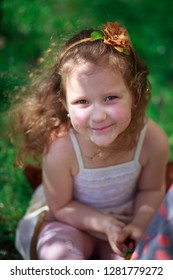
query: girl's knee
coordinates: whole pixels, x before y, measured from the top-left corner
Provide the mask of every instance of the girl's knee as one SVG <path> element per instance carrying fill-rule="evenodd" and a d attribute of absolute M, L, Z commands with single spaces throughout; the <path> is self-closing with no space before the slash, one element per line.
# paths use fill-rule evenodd
<path fill-rule="evenodd" d="M 44 227 L 40 233 L 38 238 L 37 249 L 37 255 L 38 259 L 43 260 L 76 260 L 85 259 L 89 257 L 92 253 L 94 247 L 94 243 L 91 237 L 90 237 L 77 229 L 72 227 L 68 225 L 57 222 L 52 222 Z"/>
<path fill-rule="evenodd" d="M 60 240 L 55 241 L 57 242 L 47 242 L 43 243 L 38 241 L 37 250 L 38 259 L 43 260 L 77 260 L 84 259 L 82 252 L 81 252 L 77 249 L 72 241 Z"/>

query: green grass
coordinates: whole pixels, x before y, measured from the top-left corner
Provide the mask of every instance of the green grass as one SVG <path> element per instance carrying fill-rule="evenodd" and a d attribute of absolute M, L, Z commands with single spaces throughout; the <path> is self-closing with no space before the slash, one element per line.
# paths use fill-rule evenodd
<path fill-rule="evenodd" d="M 16 260 L 21 259 L 21 257 L 16 250 L 14 245 L 15 233 L 17 224 L 19 220 L 23 215 L 28 205 L 29 200 L 31 195 L 31 190 L 29 185 L 21 169 L 13 167 L 13 163 L 16 152 L 14 148 L 7 139 L 0 139 L 0 160 L 1 164 L 0 171 L 0 229 L 0 260 L 7 260 L 11 259 Z"/>

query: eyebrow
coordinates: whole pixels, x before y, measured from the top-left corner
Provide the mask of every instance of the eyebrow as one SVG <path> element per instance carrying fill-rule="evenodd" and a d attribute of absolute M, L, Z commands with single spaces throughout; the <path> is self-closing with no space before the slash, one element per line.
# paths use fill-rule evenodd
<path fill-rule="evenodd" d="M 102 93 L 100 94 L 103 96 L 107 96 L 120 94 L 120 92 L 115 89 L 109 91 L 108 92 Z"/>

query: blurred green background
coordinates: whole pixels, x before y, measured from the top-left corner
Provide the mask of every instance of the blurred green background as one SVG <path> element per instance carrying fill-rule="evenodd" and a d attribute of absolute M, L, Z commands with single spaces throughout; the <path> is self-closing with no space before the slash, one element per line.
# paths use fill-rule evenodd
<path fill-rule="evenodd" d="M 20 255 L 15 251 L 14 244 L 15 229 L 18 221 L 25 212 L 31 194 L 31 190 L 21 169 L 13 167 L 13 162 L 16 154 L 16 150 L 4 136 L 6 129 L 8 120 L 7 113 L 11 96 L 15 95 L 15 90 L 20 86 L 24 86 L 28 75 L 35 67 L 39 59 L 49 47 L 52 38 L 58 44 L 66 37 L 84 28 L 97 27 L 108 21 L 119 21 L 126 26 L 137 50 L 142 58 L 147 62 L 151 73 L 149 78 L 152 86 L 152 99 L 148 111 L 149 116 L 159 123 L 168 135 L 171 148 L 170 159 L 173 159 L 173 129 L 172 131 L 173 77 L 172 73 L 173 67 L 173 4 L 172 0 L 157 1 L 145 0 L 75 0 L 5 0 L 0 0 L 0 226 L 0 259 L 21 259 Z"/>

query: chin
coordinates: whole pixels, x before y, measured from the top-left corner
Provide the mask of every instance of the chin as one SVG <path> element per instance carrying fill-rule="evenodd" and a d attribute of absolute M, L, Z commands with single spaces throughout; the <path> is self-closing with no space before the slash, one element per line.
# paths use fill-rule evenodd
<path fill-rule="evenodd" d="M 101 135 L 97 137 L 95 137 L 91 136 L 90 139 L 92 142 L 98 146 L 102 147 L 106 147 L 110 145 L 116 140 L 117 136 L 117 135 L 113 137 L 107 136 L 105 138 L 105 135 L 101 136 Z"/>

